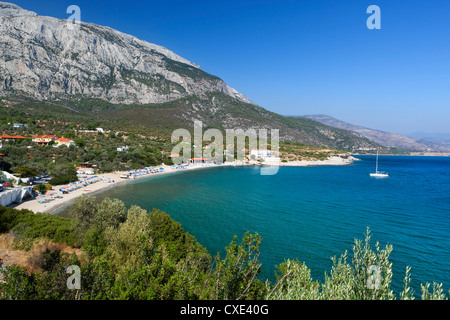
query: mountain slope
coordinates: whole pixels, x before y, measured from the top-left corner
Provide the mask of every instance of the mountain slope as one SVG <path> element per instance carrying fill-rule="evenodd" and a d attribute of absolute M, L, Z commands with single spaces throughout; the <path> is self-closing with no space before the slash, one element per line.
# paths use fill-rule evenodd
<path fill-rule="evenodd" d="M 205 128 L 232 129 L 236 128 L 249 129 L 280 129 L 280 139 L 300 143 L 344 150 L 351 150 L 355 148 L 368 148 L 380 146 L 365 138 L 356 135 L 352 132 L 331 127 L 308 119 L 284 117 L 256 105 L 242 102 L 220 92 L 208 92 L 204 93 L 161 104 L 134 106 L 107 106 L 109 112 L 102 112 L 100 108 L 95 112 L 105 119 L 126 120 L 145 128 L 157 128 L 162 131 L 170 132 L 178 128 L 193 129 L 193 120 L 201 120 Z"/>
<path fill-rule="evenodd" d="M 337 119 L 331 116 L 325 115 L 307 115 L 303 117 L 337 128 L 352 131 L 381 145 L 388 147 L 389 146 L 407 150 L 424 151 L 433 151 L 446 152 L 450 151 L 450 146 L 422 139 L 408 137 L 401 135 L 363 127 L 351 124 Z"/>
<path fill-rule="evenodd" d="M 334 128 L 311 120 L 285 117 L 266 110 L 254 104 L 219 78 L 203 71 L 195 64 L 160 46 L 143 41 L 110 28 L 83 22 L 79 30 L 69 30 L 65 20 L 41 16 L 12 4 L 0 2 L 0 97 L 5 105 L 13 101 L 16 108 L 39 100 L 41 109 L 51 105 L 53 109 L 59 107 L 97 118 L 125 121 L 130 125 L 167 134 L 178 128 L 192 128 L 194 119 L 202 120 L 205 126 L 223 129 L 280 129 L 280 139 L 336 149 L 351 150 L 355 148 L 374 147 L 379 145 L 348 131 Z"/>
<path fill-rule="evenodd" d="M 416 133 L 404 134 L 409 137 L 427 141 L 441 144 L 446 145 L 450 147 L 450 134 L 446 133 L 434 133 L 414 132 Z"/>
<path fill-rule="evenodd" d="M 12 94 L 20 94 L 40 100 L 64 100 L 70 97 L 74 98 L 78 97 L 102 99 L 114 103 L 155 103 L 164 102 L 211 90 L 223 92 L 242 101 L 250 102 L 246 97 L 226 85 L 222 80 L 203 71 L 195 64 L 158 45 L 152 44 L 110 28 L 82 22 L 80 29 L 69 30 L 64 20 L 48 17 L 43 17 L 12 4 L 0 2 L 0 96 L 6 96 Z"/>

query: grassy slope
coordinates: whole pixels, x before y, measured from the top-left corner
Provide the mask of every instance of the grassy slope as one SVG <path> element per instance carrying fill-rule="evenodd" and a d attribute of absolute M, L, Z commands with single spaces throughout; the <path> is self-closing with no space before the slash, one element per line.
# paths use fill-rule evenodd
<path fill-rule="evenodd" d="M 209 92 L 200 96 L 191 96 L 162 104 L 121 106 L 101 115 L 105 119 L 124 119 L 143 128 L 156 129 L 168 134 L 178 128 L 193 129 L 193 119 L 201 120 L 205 128 L 215 128 L 222 129 L 241 128 L 245 129 L 252 128 L 280 129 L 280 139 L 306 144 L 346 150 L 350 150 L 352 146 L 376 146 L 376 144 L 365 138 L 360 137 L 348 131 L 331 127 L 309 119 L 284 117 L 255 105 L 242 102 L 218 92 Z"/>
<path fill-rule="evenodd" d="M 173 130 L 180 128 L 192 130 L 194 120 L 201 120 L 205 129 L 210 128 L 227 129 L 241 128 L 245 130 L 251 128 L 280 129 L 280 139 L 304 144 L 344 150 L 351 150 L 352 146 L 361 147 L 372 147 L 377 145 L 366 138 L 360 137 L 348 131 L 331 127 L 309 119 L 285 117 L 255 105 L 242 102 L 220 92 L 208 92 L 200 95 L 194 95 L 164 103 L 143 105 L 117 105 L 101 100 L 83 99 L 83 98 L 66 101 L 57 101 L 50 103 L 37 102 L 18 98 L 17 110 L 30 113 L 37 118 L 50 116 L 56 118 L 65 119 L 79 123 L 99 120 L 103 123 L 108 123 L 110 128 L 125 131 L 166 136 L 168 138 Z"/>

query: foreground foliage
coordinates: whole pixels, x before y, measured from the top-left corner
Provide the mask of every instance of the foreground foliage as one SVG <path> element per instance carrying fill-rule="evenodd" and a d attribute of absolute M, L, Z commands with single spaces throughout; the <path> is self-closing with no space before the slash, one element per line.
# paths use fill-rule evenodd
<path fill-rule="evenodd" d="M 275 285 L 266 282 L 268 293 L 265 299 L 272 300 L 392 300 L 397 298 L 403 300 L 415 300 L 414 292 L 410 286 L 410 267 L 406 268 L 403 291 L 397 297 L 391 289 L 392 273 L 392 262 L 390 262 L 389 257 L 393 249 L 393 245 L 388 245 L 382 250 L 379 243 L 375 243 L 375 252 L 370 246 L 371 234 L 368 228 L 364 241 L 356 239 L 353 248 L 353 257 L 350 263 L 347 251 L 338 258 L 332 257 L 333 265 L 330 274 L 326 273 L 324 283 L 314 281 L 311 277 L 311 271 L 305 264 L 295 260 L 287 260 L 278 267 L 277 281 Z M 433 283 L 431 292 L 429 283 L 421 286 L 421 299 L 426 300 L 445 300 L 446 296 L 442 288 L 442 284 Z"/>
<path fill-rule="evenodd" d="M 82 255 L 64 253 L 58 250 L 45 250 L 39 271 L 30 273 L 24 266 L 1 266 L 0 299 L 35 299 L 39 300 L 54 299 L 161 299 L 256 300 L 260 299 L 275 300 L 303 300 L 307 299 L 346 300 L 394 299 L 411 300 L 416 297 L 410 286 L 410 267 L 406 269 L 403 291 L 396 295 L 391 288 L 392 274 L 392 263 L 389 259 L 393 246 L 388 244 L 382 249 L 378 242 L 372 248 L 370 230 L 368 230 L 364 241 L 355 240 L 351 258 L 346 251 L 338 258 L 332 257 L 333 266 L 322 283 L 312 279 L 310 269 L 298 260 L 287 260 L 277 267 L 275 284 L 257 279 L 262 267 L 259 261 L 261 238 L 258 234 L 247 233 L 240 242 L 234 237 L 222 258 L 219 254 L 213 259 L 194 237 L 183 230 L 180 224 L 171 219 L 166 213 L 155 209 L 150 212 L 136 206 L 126 209 L 122 201 L 107 198 L 100 202 L 82 195 L 71 208 L 70 218 L 65 218 L 0 207 L 0 233 L 12 233 L 18 242 L 17 250 L 30 250 L 35 240 L 41 237 L 82 249 Z M 421 285 L 421 299 L 445 299 L 446 296 L 440 283 Z M 81 288 L 73 290 L 69 289 L 67 267 L 76 265 L 80 268 Z"/>

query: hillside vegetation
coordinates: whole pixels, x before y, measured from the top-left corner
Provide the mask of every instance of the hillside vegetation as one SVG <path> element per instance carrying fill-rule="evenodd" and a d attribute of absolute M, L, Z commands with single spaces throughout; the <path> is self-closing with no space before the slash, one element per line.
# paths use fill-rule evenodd
<path fill-rule="evenodd" d="M 346 251 L 342 256 L 332 258 L 333 266 L 322 282 L 312 279 L 310 269 L 299 260 L 287 260 L 276 267 L 276 281 L 272 283 L 258 278 L 261 268 L 259 261 L 261 238 L 258 234 L 246 234 L 239 242 L 235 236 L 226 250 L 226 255 L 222 257 L 218 254 L 214 257 L 177 223 L 165 213 L 158 210 L 148 212 L 136 206 L 126 209 L 121 201 L 107 198 L 98 204 L 95 199 L 82 196 L 71 208 L 71 218 L 64 218 L 0 207 L 0 232 L 10 234 L 9 241 L 0 241 L 0 253 L 7 249 L 9 256 L 16 252 L 31 252 L 20 265 L 16 263 L 3 264 L 1 259 L 0 299 L 53 300 L 67 299 L 72 300 L 136 299 L 165 300 L 175 299 L 238 300 L 309 300 L 373 300 L 398 299 L 409 300 L 418 297 L 428 300 L 446 299 L 442 285 L 437 283 L 421 285 L 421 294 L 415 293 L 410 286 L 410 268 L 406 269 L 403 291 L 395 294 L 391 288 L 392 275 L 392 263 L 389 258 L 393 248 L 391 244 L 381 248 L 378 242 L 373 247 L 369 229 L 364 240 L 355 240 L 351 257 Z M 67 287 L 67 268 L 74 265 L 80 266 L 81 288 L 72 290 Z M 67 245 L 75 248 L 70 250 Z"/>

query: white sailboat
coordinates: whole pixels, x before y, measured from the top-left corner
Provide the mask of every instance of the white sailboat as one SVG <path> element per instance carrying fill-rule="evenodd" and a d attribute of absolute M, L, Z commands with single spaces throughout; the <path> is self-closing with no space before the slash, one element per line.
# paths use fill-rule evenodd
<path fill-rule="evenodd" d="M 379 171 L 378 170 L 378 158 L 379 154 L 377 149 L 376 166 L 376 168 L 375 173 L 370 173 L 371 178 L 372 177 L 379 178 L 385 178 L 389 177 L 388 173 L 383 172 Z"/>

